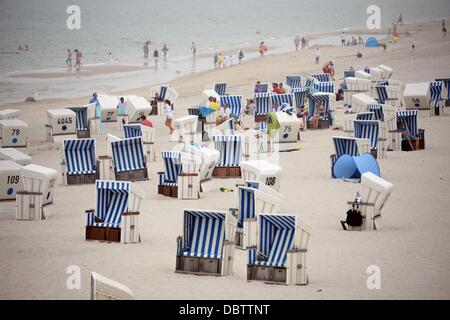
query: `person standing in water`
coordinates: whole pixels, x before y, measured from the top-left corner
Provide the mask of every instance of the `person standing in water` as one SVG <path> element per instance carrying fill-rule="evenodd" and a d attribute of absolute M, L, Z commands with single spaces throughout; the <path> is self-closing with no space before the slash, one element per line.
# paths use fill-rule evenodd
<path fill-rule="evenodd" d="M 81 59 L 83 56 L 81 52 L 77 49 L 75 49 L 76 64 L 75 65 L 76 71 L 80 71 L 82 67 Z"/>
<path fill-rule="evenodd" d="M 297 35 L 294 40 L 295 49 L 297 52 L 300 44 L 300 39 L 299 35 Z"/>
<path fill-rule="evenodd" d="M 158 63 L 159 53 L 157 49 L 156 48 L 153 54 L 153 55 L 155 62 L 155 69 L 157 69 L 158 65 Z"/>
<path fill-rule="evenodd" d="M 70 49 L 69 50 L 68 48 L 67 53 L 66 63 L 69 71 L 71 71 L 72 67 L 72 53 Z"/>
<path fill-rule="evenodd" d="M 320 48 L 318 48 L 320 47 L 316 48 L 315 55 L 315 64 L 319 64 L 320 62 Z"/>
<path fill-rule="evenodd" d="M 169 51 L 169 50 L 166 43 L 165 43 L 162 49 L 163 54 L 164 58 L 164 61 L 166 61 L 167 52 Z"/>
<path fill-rule="evenodd" d="M 196 45 L 193 41 L 191 47 L 191 48 L 193 55 L 194 59 L 196 54 L 197 48 L 196 50 Z"/>
<path fill-rule="evenodd" d="M 149 46 L 150 42 L 148 39 L 146 42 L 144 42 L 143 50 L 144 54 L 144 59 L 148 59 L 149 50 Z"/>
<path fill-rule="evenodd" d="M 259 46 L 259 52 L 261 57 L 264 56 L 264 52 L 267 51 L 267 47 L 265 46 L 264 41 L 261 41 L 260 45 Z"/>

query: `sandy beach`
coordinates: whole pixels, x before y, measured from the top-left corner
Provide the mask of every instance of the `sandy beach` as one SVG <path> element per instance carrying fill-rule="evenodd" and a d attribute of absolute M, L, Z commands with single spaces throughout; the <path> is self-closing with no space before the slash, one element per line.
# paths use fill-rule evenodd
<path fill-rule="evenodd" d="M 205 277 L 175 273 L 176 237 L 182 233 L 183 208 L 199 208 L 225 210 L 234 207 L 235 192 L 221 193 L 219 187 L 235 188 L 240 179 L 213 179 L 210 191 L 202 193 L 200 200 L 178 200 L 157 195 L 156 173 L 164 168 L 161 158 L 157 155 L 157 162 L 149 164 L 149 180 L 137 183 L 146 193 L 140 217 L 142 243 L 129 245 L 84 241 L 85 210 L 95 207 L 94 185 L 65 186 L 58 177 L 53 204 L 45 208 L 46 221 L 15 221 L 15 202 L 0 202 L 0 299 L 89 299 L 90 270 L 127 285 L 138 299 L 450 299 L 450 212 L 450 109 L 444 115 L 430 118 L 429 111 L 419 111 L 419 127 L 425 129 L 426 149 L 414 152 L 388 152 L 386 159 L 379 160 L 382 177 L 394 184 L 395 189 L 383 210 L 383 229 L 375 232 L 343 232 L 338 221 L 344 219 L 348 200 L 352 200 L 360 185 L 330 178 L 330 156 L 334 151 L 330 137 L 336 134 L 332 129 L 301 132 L 301 140 L 295 144 L 283 144 L 280 148 L 300 147 L 300 151 L 279 153 L 283 174 L 280 191 L 284 197 L 280 212 L 296 214 L 314 230 L 308 250 L 307 261 L 309 284 L 305 286 L 268 285 L 263 283 L 246 281 L 247 252 L 235 250 L 234 275 L 226 277 Z M 450 38 L 443 39 L 440 30 L 440 21 L 399 25 L 401 40 L 395 44 L 388 44 L 387 53 L 380 48 L 321 46 L 321 64 L 314 64 L 314 48 L 249 60 L 229 68 L 212 70 L 179 78 L 170 82 L 180 95 L 174 106 L 175 118 L 187 115 L 186 108 L 200 104 L 202 90 L 215 82 L 228 82 L 228 93 L 251 98 L 254 82 L 281 82 L 287 74 L 307 75 L 320 72 L 324 61 L 333 60 L 336 71 L 336 88 L 343 77 L 343 70 L 350 66 L 357 68 L 386 64 L 394 69 L 393 79 L 409 82 L 428 82 L 436 78 L 450 75 Z M 60 152 L 56 144 L 45 142 L 45 110 L 86 104 L 88 97 L 77 99 L 59 99 L 1 105 L 0 109 L 12 108 L 24 110 L 21 119 L 29 124 L 29 144 L 26 151 L 35 163 L 56 169 L 61 173 Z M 173 148 L 163 116 L 150 118 L 157 130 L 156 153 Z M 66 288 L 67 268 L 72 265 L 80 266 L 82 274 L 82 285 L 80 290 L 70 290 Z M 375 264 L 381 269 L 381 290 L 368 290 L 366 268 Z M 97 156 L 106 154 L 106 135 L 96 135 Z M 134 94 L 149 98 L 149 87 L 113 93 Z M 118 126 L 113 126 L 110 133 L 122 136 Z M 344 113 L 337 109 L 334 118 L 339 119 Z M 415 46 L 414 58 L 410 56 L 412 42 Z M 358 50 L 364 55 L 360 60 L 355 57 Z M 353 30 L 352 35 L 368 31 Z M 109 72 L 102 69 L 91 72 Z"/>

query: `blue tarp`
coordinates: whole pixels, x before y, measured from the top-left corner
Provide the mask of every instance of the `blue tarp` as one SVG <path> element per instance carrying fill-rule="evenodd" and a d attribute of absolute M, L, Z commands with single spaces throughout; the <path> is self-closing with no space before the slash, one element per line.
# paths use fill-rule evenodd
<path fill-rule="evenodd" d="M 371 37 L 366 40 L 365 47 L 378 47 L 378 41 L 375 37 Z"/>

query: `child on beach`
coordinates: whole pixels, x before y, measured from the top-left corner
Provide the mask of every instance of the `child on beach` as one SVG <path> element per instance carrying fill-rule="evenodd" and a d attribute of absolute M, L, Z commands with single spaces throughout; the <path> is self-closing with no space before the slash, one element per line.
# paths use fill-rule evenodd
<path fill-rule="evenodd" d="M 314 115 L 313 116 L 310 121 L 311 121 L 313 131 L 318 129 L 319 122 L 319 119 L 324 116 L 324 110 L 321 101 L 317 101 L 315 107 Z"/>
<path fill-rule="evenodd" d="M 173 116 L 173 109 L 172 105 L 170 101 L 166 99 L 165 102 L 165 108 L 164 108 L 166 116 L 165 123 L 165 127 L 166 125 L 169 129 L 171 135 L 175 130 L 175 129 L 172 124 Z"/>
<path fill-rule="evenodd" d="M 259 52 L 261 57 L 265 55 L 264 54 L 267 50 L 267 48 L 264 43 L 263 41 L 262 41 L 259 46 Z"/>

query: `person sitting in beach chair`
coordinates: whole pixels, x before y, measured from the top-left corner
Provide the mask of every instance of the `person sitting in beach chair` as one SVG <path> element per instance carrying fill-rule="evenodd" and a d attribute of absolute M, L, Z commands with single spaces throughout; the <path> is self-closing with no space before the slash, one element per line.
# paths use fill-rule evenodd
<path fill-rule="evenodd" d="M 312 117 L 310 120 L 312 125 L 312 129 L 315 130 L 317 130 L 319 125 L 319 120 L 320 118 L 325 116 L 323 104 L 322 106 L 322 100 L 321 102 L 320 100 L 316 102 L 314 115 Z"/>
<path fill-rule="evenodd" d="M 228 105 L 228 104 L 225 103 L 220 109 L 219 114 L 216 120 L 216 126 L 217 126 L 228 120 L 231 115 L 231 111 Z"/>

